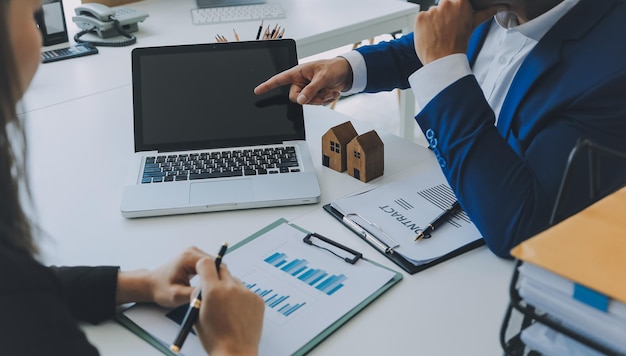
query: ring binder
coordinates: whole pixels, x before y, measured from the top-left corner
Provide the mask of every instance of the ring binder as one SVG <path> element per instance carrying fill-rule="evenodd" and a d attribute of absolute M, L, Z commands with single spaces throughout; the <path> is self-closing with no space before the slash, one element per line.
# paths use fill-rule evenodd
<path fill-rule="evenodd" d="M 558 332 L 591 348 L 606 355 L 612 355 L 619 356 L 614 351 L 578 332 L 568 328 L 550 317 L 548 313 L 538 311 L 535 307 L 525 302 L 523 298 L 521 297 L 517 288 L 520 275 L 519 271 L 522 261 L 517 260 L 509 287 L 509 292 L 510 302 L 506 309 L 504 318 L 500 329 L 499 338 L 500 344 L 504 352 L 505 356 L 516 356 L 524 354 L 526 346 L 521 339 L 521 332 L 528 327 L 534 322 L 539 322 Z M 518 332 L 512 337 L 508 338 L 506 336 L 513 313 L 513 309 L 521 313 L 522 319 Z"/>

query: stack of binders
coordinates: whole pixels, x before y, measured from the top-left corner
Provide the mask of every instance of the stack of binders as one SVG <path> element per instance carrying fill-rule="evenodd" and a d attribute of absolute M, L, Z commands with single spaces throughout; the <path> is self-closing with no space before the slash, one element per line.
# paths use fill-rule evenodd
<path fill-rule="evenodd" d="M 525 347 L 545 355 L 626 355 L 626 188 L 623 188 L 582 211 L 519 245 L 511 252 L 518 260 L 518 267 L 514 274 L 511 291 L 511 306 L 524 314 L 525 318 L 521 332 L 515 337 Z M 516 354 L 509 349 L 513 343 L 502 340 L 505 351 L 509 354 Z M 512 313 L 509 307 L 505 324 Z"/>

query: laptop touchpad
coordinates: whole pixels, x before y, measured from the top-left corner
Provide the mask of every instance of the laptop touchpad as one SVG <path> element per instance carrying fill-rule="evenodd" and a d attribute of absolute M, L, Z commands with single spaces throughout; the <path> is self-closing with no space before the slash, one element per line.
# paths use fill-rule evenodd
<path fill-rule="evenodd" d="M 203 205 L 210 204 L 223 204 L 243 202 L 248 202 L 254 198 L 253 184 L 251 179 L 235 179 L 237 180 L 199 182 L 190 184 L 190 203 Z"/>

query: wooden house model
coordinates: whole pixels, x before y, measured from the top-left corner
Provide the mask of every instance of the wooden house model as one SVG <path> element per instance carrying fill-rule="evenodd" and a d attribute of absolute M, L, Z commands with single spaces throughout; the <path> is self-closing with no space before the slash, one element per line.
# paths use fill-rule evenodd
<path fill-rule="evenodd" d="M 347 162 L 346 149 L 349 142 L 358 135 L 351 122 L 347 121 L 328 130 L 322 137 L 322 165 L 343 173 L 347 168 Z"/>
<path fill-rule="evenodd" d="M 355 178 L 364 182 L 368 182 L 383 175 L 384 169 L 384 144 L 376 132 L 372 130 L 352 139 L 347 146 L 347 173 Z"/>

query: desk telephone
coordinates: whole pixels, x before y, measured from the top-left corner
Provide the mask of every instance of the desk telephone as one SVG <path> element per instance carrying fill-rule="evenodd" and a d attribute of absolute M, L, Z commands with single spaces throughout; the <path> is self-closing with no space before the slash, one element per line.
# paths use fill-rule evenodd
<path fill-rule="evenodd" d="M 132 44 L 136 42 L 136 37 L 130 33 L 138 31 L 138 23 L 144 21 L 149 15 L 141 11 L 123 7 L 111 8 L 101 4 L 95 3 L 87 3 L 79 6 L 75 10 L 76 16 L 72 17 L 72 21 L 82 30 L 74 36 L 74 40 L 78 43 L 89 42 L 95 45 L 108 46 L 123 46 Z M 121 35 L 128 39 L 121 41 L 90 41 L 80 40 L 80 37 L 87 33 L 95 33 L 101 38 L 108 38 Z"/>

